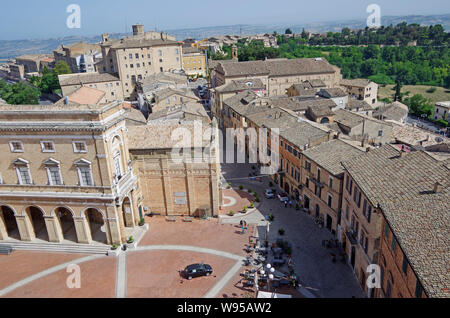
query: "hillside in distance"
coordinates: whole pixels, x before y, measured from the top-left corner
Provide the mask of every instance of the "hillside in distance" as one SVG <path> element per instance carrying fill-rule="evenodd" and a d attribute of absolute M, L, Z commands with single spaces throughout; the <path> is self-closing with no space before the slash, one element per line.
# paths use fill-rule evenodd
<path fill-rule="evenodd" d="M 201 39 L 209 37 L 231 34 L 232 35 L 246 35 L 277 32 L 283 34 L 287 27 L 296 33 L 300 33 L 303 29 L 317 33 L 324 33 L 330 31 L 336 32 L 345 27 L 352 29 L 360 29 L 366 27 L 366 21 L 362 20 L 348 20 L 344 21 L 332 21 L 312 23 L 308 24 L 294 23 L 290 24 L 286 23 L 259 25 L 241 25 L 219 26 L 165 30 L 165 31 L 175 36 L 180 40 L 187 38 Z M 69 45 L 81 41 L 92 43 L 100 42 L 101 38 L 100 34 L 95 36 L 67 36 L 58 38 L 44 39 L 0 40 L 0 63 L 4 62 L 9 59 L 22 55 L 27 54 L 47 53 L 51 54 L 53 50 L 62 44 Z M 423 16 L 419 15 L 409 16 L 382 16 L 382 24 L 386 26 L 391 25 L 396 25 L 402 22 L 413 23 L 424 25 L 430 25 L 441 24 L 447 32 L 450 30 L 450 14 L 445 14 L 441 15 L 431 15 Z M 130 34 L 120 33 L 111 34 L 111 38 L 118 38 Z"/>

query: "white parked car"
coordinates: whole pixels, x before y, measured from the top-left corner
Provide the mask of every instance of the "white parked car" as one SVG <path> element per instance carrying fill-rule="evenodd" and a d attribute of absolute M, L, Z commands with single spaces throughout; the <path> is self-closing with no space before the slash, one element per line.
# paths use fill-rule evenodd
<path fill-rule="evenodd" d="M 266 189 L 264 194 L 265 196 L 265 198 L 269 199 L 273 199 L 275 198 L 275 194 L 272 189 Z"/>
<path fill-rule="evenodd" d="M 289 199 L 288 195 L 284 192 L 278 195 L 279 200 L 282 202 L 282 203 L 290 201 L 289 200 Z"/>

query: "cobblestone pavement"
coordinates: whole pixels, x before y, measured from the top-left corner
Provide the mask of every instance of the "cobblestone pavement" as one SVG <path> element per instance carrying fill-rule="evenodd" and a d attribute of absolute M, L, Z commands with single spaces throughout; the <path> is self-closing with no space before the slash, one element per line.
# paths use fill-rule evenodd
<path fill-rule="evenodd" d="M 262 204 L 258 207 L 258 211 L 242 218 L 220 219 L 222 223 L 239 223 L 241 219 L 246 220 L 248 224 L 256 224 L 261 240 L 266 234 L 267 222 L 264 218 L 270 214 L 274 214 L 274 221 L 270 223 L 268 239 L 271 243 L 276 241 L 279 237 L 278 230 L 282 227 L 285 231 L 283 238 L 291 242 L 293 249 L 292 259 L 294 263 L 295 271 L 304 287 L 314 295 L 320 297 L 340 298 L 365 297 L 350 266 L 340 262 L 332 263 L 330 251 L 322 246 L 323 240 L 332 238 L 332 234 L 325 229 L 320 229 L 315 223 L 312 217 L 293 208 L 285 208 L 278 199 L 264 200 L 264 190 L 269 187 L 269 177 L 263 177 L 262 182 L 249 180 L 248 174 L 252 169 L 252 165 L 246 164 L 222 164 L 222 171 L 223 177 L 227 182 L 231 182 L 233 187 L 242 185 L 246 188 L 250 187 L 259 193 L 260 198 L 263 198 Z"/>

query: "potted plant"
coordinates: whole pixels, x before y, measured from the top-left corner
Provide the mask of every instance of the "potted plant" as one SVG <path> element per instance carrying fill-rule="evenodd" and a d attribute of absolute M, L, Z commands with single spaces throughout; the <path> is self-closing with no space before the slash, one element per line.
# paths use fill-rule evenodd
<path fill-rule="evenodd" d="M 252 210 L 255 206 L 256 205 L 252 202 L 251 201 L 250 208 L 252 208 Z"/>
<path fill-rule="evenodd" d="M 285 234 L 285 230 L 282 228 L 281 227 L 278 231 L 279 235 L 282 236 Z"/>
<path fill-rule="evenodd" d="M 141 218 L 139 224 L 139 226 L 144 226 L 145 224 L 145 219 L 143 218 Z"/>
<path fill-rule="evenodd" d="M 250 188 L 247 189 L 249 194 L 250 193 L 252 192 L 252 189 Z"/>
<path fill-rule="evenodd" d="M 255 191 L 254 190 L 253 195 L 256 197 L 258 197 L 258 193 Z"/>
<path fill-rule="evenodd" d="M 128 244 L 130 244 L 134 243 L 134 239 L 133 236 L 130 236 L 127 241 Z"/>
<path fill-rule="evenodd" d="M 121 250 L 117 244 L 113 244 L 111 247 L 111 248 L 107 253 L 108 256 L 118 256 L 120 254 Z"/>
<path fill-rule="evenodd" d="M 255 200 L 258 204 L 260 201 L 259 196 L 256 196 Z"/>
<path fill-rule="evenodd" d="M 233 216 L 234 215 L 234 211 L 230 211 L 228 214 L 229 216 Z"/>
<path fill-rule="evenodd" d="M 244 206 L 242 211 L 244 212 L 242 213 L 246 213 L 248 209 L 247 206 Z"/>
<path fill-rule="evenodd" d="M 240 190 L 243 190 L 244 188 L 241 184 L 239 187 Z"/>

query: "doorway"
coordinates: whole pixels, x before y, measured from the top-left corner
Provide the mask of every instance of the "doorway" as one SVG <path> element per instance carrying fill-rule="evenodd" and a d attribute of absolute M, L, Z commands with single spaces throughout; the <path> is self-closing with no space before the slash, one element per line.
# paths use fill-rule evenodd
<path fill-rule="evenodd" d="M 20 240 L 20 234 L 18 228 L 17 222 L 14 213 L 14 211 L 10 208 L 6 206 L 1 206 L 0 209 L 0 220 L 1 222 L 3 218 L 4 226 L 5 224 L 6 233 L 9 238 L 12 238 Z"/>
<path fill-rule="evenodd" d="M 32 206 L 27 208 L 26 209 L 26 213 L 32 225 L 32 227 L 34 231 L 35 237 L 42 240 L 49 241 L 49 238 L 45 221 L 43 211 L 36 207 Z"/>
<path fill-rule="evenodd" d="M 353 269 L 355 266 L 355 248 L 353 245 L 351 248 L 351 257 L 350 255 L 351 265 Z"/>
<path fill-rule="evenodd" d="M 332 225 L 333 221 L 330 215 L 327 214 L 326 221 L 326 227 L 331 233 L 332 229 Z"/>

